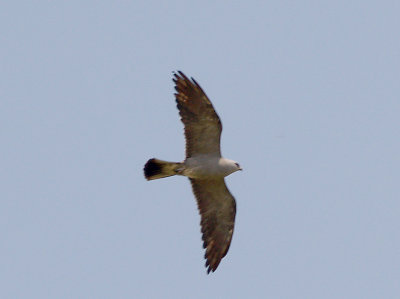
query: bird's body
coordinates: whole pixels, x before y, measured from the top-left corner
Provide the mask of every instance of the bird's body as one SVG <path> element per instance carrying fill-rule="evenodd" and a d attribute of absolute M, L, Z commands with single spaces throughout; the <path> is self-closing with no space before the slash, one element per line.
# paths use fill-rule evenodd
<path fill-rule="evenodd" d="M 210 178 L 222 178 L 238 170 L 235 162 L 231 160 L 216 156 L 212 157 L 205 155 L 199 155 L 201 156 L 192 157 L 185 160 L 184 165 L 184 169 L 182 175 L 195 179 Z"/>
<path fill-rule="evenodd" d="M 220 140 L 222 128 L 221 122 L 210 101 L 199 85 L 193 78 L 189 80 L 181 71 L 174 77 L 177 106 L 180 112 L 181 118 L 185 126 L 186 148 L 186 159 L 182 162 L 168 162 L 154 158 L 149 160 L 144 167 L 144 172 L 146 179 L 151 180 L 176 175 L 181 175 L 189 178 L 196 198 L 201 216 L 201 223 L 204 245 L 206 251 L 205 257 L 207 261 L 208 273 L 216 270 L 221 260 L 226 254 L 229 248 L 233 233 L 236 210 L 236 202 L 226 186 L 224 178 L 234 172 L 241 169 L 237 162 L 221 157 Z"/>

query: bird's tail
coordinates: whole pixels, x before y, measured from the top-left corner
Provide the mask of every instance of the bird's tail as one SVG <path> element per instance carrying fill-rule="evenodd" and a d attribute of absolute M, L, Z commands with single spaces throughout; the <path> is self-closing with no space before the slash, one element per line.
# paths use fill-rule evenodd
<path fill-rule="evenodd" d="M 178 174 L 179 168 L 183 167 L 182 166 L 182 163 L 169 162 L 161 160 L 154 158 L 150 159 L 144 166 L 144 174 L 146 179 L 148 180 L 152 180 L 171 176 Z"/>

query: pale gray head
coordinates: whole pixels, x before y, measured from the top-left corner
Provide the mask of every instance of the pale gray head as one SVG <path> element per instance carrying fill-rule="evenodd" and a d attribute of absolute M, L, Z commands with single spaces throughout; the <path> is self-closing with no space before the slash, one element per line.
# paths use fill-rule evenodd
<path fill-rule="evenodd" d="M 235 161 L 223 158 L 220 161 L 220 163 L 223 168 L 225 173 L 227 173 L 224 175 L 228 175 L 242 169 L 239 164 Z"/>

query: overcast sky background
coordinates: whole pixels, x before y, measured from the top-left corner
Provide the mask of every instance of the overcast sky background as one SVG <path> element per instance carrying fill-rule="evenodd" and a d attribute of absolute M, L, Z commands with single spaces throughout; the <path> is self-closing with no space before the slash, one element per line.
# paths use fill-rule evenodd
<path fill-rule="evenodd" d="M 178 1 L 3 1 L 0 11 L 0 237 L 0 298 L 400 298 L 400 202 L 399 198 L 400 158 L 400 1 Z M 178 162 L 184 158 L 184 137 L 173 95 L 172 73 L 181 70 L 198 81 L 212 101 L 223 122 L 222 149 L 224 156 L 238 161 L 245 170 L 227 177 L 228 187 L 237 200 L 236 226 L 230 250 L 215 273 L 206 276 L 199 223 L 200 219 L 188 180 L 180 177 L 148 182 L 143 178 L 142 167 L 151 156 Z"/>

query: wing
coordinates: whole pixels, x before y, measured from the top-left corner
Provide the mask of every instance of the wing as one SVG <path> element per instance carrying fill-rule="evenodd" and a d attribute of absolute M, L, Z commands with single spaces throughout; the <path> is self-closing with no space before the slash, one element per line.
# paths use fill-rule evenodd
<path fill-rule="evenodd" d="M 206 180 L 194 179 L 190 179 L 193 191 L 197 200 L 199 211 L 201 215 L 201 224 L 202 238 L 204 242 L 202 247 L 206 249 L 205 254 L 207 273 L 214 272 L 217 268 L 221 260 L 227 253 L 230 246 L 234 228 L 234 224 L 236 212 L 236 203 L 234 198 L 228 190 L 223 178 L 211 179 Z"/>
<path fill-rule="evenodd" d="M 220 138 L 222 130 L 222 124 L 211 102 L 198 83 L 192 78 L 189 80 L 180 70 L 177 74 L 175 73 L 173 79 L 177 93 L 175 93 L 176 100 L 180 115 L 185 128 L 186 148 L 186 158 L 201 154 L 216 154 L 221 156 L 220 149 Z"/>

